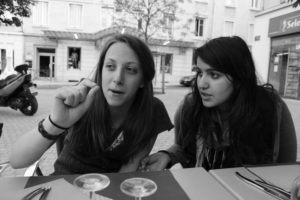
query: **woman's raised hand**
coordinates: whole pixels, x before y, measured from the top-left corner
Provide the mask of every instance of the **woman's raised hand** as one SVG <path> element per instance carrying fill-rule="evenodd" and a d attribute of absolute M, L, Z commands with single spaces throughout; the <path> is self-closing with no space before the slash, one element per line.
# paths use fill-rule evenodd
<path fill-rule="evenodd" d="M 51 118 L 54 122 L 63 127 L 67 128 L 72 126 L 75 122 L 79 120 L 88 109 L 93 101 L 96 93 L 100 87 L 95 83 L 88 79 L 85 79 L 78 84 L 79 85 L 60 88 L 55 96 L 54 104 L 50 113 Z"/>

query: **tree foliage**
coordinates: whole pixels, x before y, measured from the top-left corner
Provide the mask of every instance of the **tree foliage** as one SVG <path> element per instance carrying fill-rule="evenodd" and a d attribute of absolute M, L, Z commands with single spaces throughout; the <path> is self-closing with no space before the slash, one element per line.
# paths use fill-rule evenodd
<path fill-rule="evenodd" d="M 0 3 L 0 25 L 10 25 L 21 26 L 22 22 L 21 18 L 24 17 L 29 17 L 31 13 L 30 10 L 30 5 L 32 5 L 34 4 L 34 0 L 1 0 Z"/>
<path fill-rule="evenodd" d="M 288 0 L 288 2 L 293 2 L 293 7 L 295 8 L 299 6 L 300 6 L 300 0 Z M 294 1 L 295 1 L 295 2 L 294 3 Z"/>
<path fill-rule="evenodd" d="M 178 0 L 115 0 L 115 5 L 117 10 L 122 11 L 126 13 L 130 16 L 135 19 L 138 26 L 140 33 L 141 31 L 146 42 L 148 42 L 148 39 L 157 31 L 164 27 L 166 24 L 165 16 L 167 15 L 172 20 L 176 21 L 175 15 L 178 8 Z M 118 23 L 123 25 L 127 23 L 124 19 L 120 19 Z"/>

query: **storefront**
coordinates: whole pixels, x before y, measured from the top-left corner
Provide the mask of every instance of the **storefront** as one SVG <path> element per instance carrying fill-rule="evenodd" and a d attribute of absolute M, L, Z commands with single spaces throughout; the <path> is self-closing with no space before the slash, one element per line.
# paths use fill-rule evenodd
<path fill-rule="evenodd" d="M 28 53 L 34 52 L 35 56 L 33 58 L 33 71 L 36 71 L 34 78 L 49 78 L 55 81 L 68 81 L 79 80 L 83 77 L 89 76 L 92 71 L 94 70 L 99 58 L 99 55 L 107 40 L 115 34 L 120 33 L 122 28 L 116 26 L 101 30 L 95 33 L 78 33 L 63 31 L 47 30 L 43 31 L 44 35 L 43 41 L 39 40 L 39 38 L 33 39 L 26 38 L 26 46 L 33 47 L 33 50 L 29 48 L 27 49 Z M 162 87 L 162 82 L 170 84 L 179 84 L 179 80 L 183 74 L 191 74 L 193 44 L 192 42 L 188 42 L 173 40 L 166 41 L 161 39 L 151 38 L 148 42 L 150 48 L 153 54 L 155 63 L 156 71 L 153 83 L 154 87 Z M 130 27 L 126 27 L 126 34 L 139 35 L 136 29 Z M 165 73 L 161 73 L 163 69 Z"/>
<path fill-rule="evenodd" d="M 272 18 L 270 19 L 268 36 L 269 36 L 271 40 L 270 45 L 270 58 L 269 65 L 268 82 L 271 83 L 281 96 L 288 98 L 296 99 L 300 99 L 300 11 L 296 11 L 291 13 Z"/>

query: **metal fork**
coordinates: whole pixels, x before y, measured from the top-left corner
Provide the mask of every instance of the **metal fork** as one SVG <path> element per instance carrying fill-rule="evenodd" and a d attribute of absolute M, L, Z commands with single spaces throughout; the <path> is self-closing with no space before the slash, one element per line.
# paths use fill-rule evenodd
<path fill-rule="evenodd" d="M 255 181 L 267 186 L 286 194 L 287 195 L 291 195 L 291 193 L 280 187 L 264 179 L 254 172 L 247 167 L 243 166 L 247 171 L 259 179 L 260 180 L 255 180 Z"/>
<path fill-rule="evenodd" d="M 29 200 L 33 199 L 36 196 L 41 193 L 43 193 L 41 197 L 43 196 L 46 191 L 46 193 L 44 199 L 46 198 L 51 188 L 52 187 L 40 187 L 32 191 L 23 197 L 21 200 Z"/>
<path fill-rule="evenodd" d="M 276 199 L 283 200 L 288 200 L 290 199 L 290 195 L 287 195 L 283 193 L 278 190 L 275 189 L 259 183 L 248 178 L 242 175 L 238 172 L 235 172 L 235 173 L 239 179 L 240 178 L 243 181 L 249 184 L 266 193 L 276 198 Z"/>
<path fill-rule="evenodd" d="M 48 187 L 42 194 L 40 198 L 38 199 L 41 200 L 46 200 L 49 193 L 51 189 L 51 187 Z"/>

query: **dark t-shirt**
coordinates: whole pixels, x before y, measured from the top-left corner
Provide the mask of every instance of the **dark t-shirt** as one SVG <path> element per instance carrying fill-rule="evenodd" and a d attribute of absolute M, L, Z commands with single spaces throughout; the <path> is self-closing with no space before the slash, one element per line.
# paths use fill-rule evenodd
<path fill-rule="evenodd" d="M 82 153 L 78 153 L 69 143 L 70 135 L 67 136 L 64 142 L 64 146 L 62 151 L 59 156 L 54 165 L 55 170 L 54 175 L 63 174 L 70 174 L 97 173 L 118 172 L 123 163 L 122 156 L 126 150 L 130 148 L 131 142 L 130 143 L 131 138 L 127 135 L 122 133 L 124 132 L 120 129 L 118 129 L 112 134 L 116 136 L 114 140 L 108 148 L 101 152 L 92 154 L 90 153 L 86 154 Z M 153 134 L 153 138 L 157 136 L 161 132 L 172 129 L 173 125 L 170 119 L 166 109 L 163 103 L 158 99 L 154 97 L 154 124 L 156 128 Z"/>
<path fill-rule="evenodd" d="M 222 129 L 222 139 L 216 140 L 212 130 L 206 139 L 197 135 L 201 131 L 195 132 L 195 139 L 191 139 L 187 144 L 181 137 L 191 133 L 186 130 L 191 128 L 189 118 L 185 117 L 186 113 L 186 109 L 192 106 L 191 99 L 191 94 L 188 94 L 184 101 L 177 110 L 174 121 L 175 127 L 175 133 L 176 143 L 168 151 L 171 157 L 171 165 L 179 162 L 185 167 L 203 167 L 208 170 L 213 169 L 231 167 L 238 167 L 244 164 L 250 165 L 265 164 L 277 162 L 294 162 L 296 157 L 295 154 L 296 149 L 295 138 L 296 134 L 291 116 L 287 106 L 275 91 L 271 92 L 263 87 L 259 86 L 256 98 L 259 115 L 254 124 L 249 125 L 246 131 L 239 134 L 239 146 L 233 145 L 233 140 L 226 140 L 226 134 L 230 134 L 230 129 Z"/>

